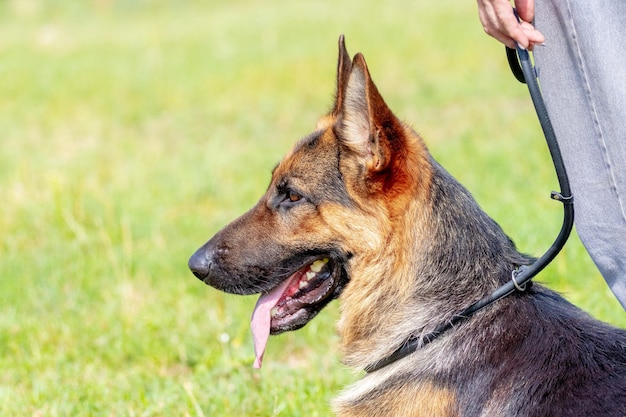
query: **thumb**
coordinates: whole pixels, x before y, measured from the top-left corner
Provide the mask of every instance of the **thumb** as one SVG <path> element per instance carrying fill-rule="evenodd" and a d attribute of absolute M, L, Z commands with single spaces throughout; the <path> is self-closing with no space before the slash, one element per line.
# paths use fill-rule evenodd
<path fill-rule="evenodd" d="M 526 22 L 532 22 L 534 18 L 534 0 L 515 0 L 515 6 L 520 19 Z"/>

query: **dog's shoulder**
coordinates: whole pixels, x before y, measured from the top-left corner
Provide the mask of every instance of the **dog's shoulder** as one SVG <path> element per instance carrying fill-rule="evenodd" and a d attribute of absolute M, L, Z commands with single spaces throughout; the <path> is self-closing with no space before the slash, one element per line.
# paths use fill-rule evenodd
<path fill-rule="evenodd" d="M 534 415 L 577 415 L 626 416 L 626 330 L 614 327 L 595 319 L 555 292 L 535 284 L 530 293 L 513 297 L 509 302 L 510 308 L 490 325 L 500 327 L 503 332 L 500 346 L 497 340 L 492 340 L 490 344 L 499 348 L 490 350 L 492 370 L 487 372 L 492 382 L 499 381 L 493 387 L 488 404 L 506 405 L 511 409 L 491 411 L 503 411 L 508 415 L 525 415 L 522 410 L 531 400 L 534 404 Z M 564 411 L 563 407 L 569 407 L 569 411 Z"/>

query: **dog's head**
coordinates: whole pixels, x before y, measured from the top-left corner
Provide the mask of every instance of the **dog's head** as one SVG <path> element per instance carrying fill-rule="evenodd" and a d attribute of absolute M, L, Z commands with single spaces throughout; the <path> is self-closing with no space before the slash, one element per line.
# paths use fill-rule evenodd
<path fill-rule="evenodd" d="M 351 61 L 342 36 L 339 41 L 339 55 L 337 71 L 337 90 L 333 109 L 318 121 L 315 132 L 300 140 L 273 171 L 270 185 L 266 192 L 252 209 L 222 229 L 190 258 L 189 267 L 198 278 L 217 289 L 236 294 L 262 293 L 271 303 L 270 331 L 274 334 L 302 327 L 333 299 L 338 297 L 349 281 L 359 280 L 357 260 L 381 250 L 389 243 L 393 219 L 402 217 L 419 184 L 427 184 L 428 171 L 427 154 L 419 137 L 395 117 L 384 102 L 371 78 L 363 56 L 359 53 Z"/>

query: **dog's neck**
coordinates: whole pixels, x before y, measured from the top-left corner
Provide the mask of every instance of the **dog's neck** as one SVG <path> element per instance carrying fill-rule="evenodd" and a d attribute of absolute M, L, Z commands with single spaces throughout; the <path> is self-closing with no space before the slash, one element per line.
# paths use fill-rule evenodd
<path fill-rule="evenodd" d="M 362 254 L 367 260 L 354 256 L 350 273 L 352 281 L 345 289 L 341 297 L 341 316 L 338 328 L 342 339 L 344 360 L 347 365 L 361 369 L 384 358 L 409 339 L 430 333 L 442 323 L 496 288 L 508 278 L 514 265 L 528 263 L 528 259 L 519 254 L 511 241 L 494 221 L 485 214 L 465 189 L 434 161 L 430 161 L 433 169 L 426 206 L 423 198 L 414 198 L 404 211 L 404 215 L 395 219 L 387 238 L 375 253 Z M 387 280 L 395 281 L 392 286 Z"/>

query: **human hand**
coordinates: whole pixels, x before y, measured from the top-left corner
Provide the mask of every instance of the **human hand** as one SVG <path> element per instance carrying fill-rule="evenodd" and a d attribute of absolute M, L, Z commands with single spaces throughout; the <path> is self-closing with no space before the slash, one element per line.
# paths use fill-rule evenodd
<path fill-rule="evenodd" d="M 542 44 L 545 39 L 542 33 L 536 29 L 530 22 L 534 19 L 534 0 L 515 0 L 515 6 L 521 20 L 521 24 L 516 18 L 509 0 L 477 0 L 479 15 L 480 20 L 486 33 L 504 44 L 510 48 L 515 48 L 515 41 L 521 48 L 532 50 L 535 44 Z"/>

